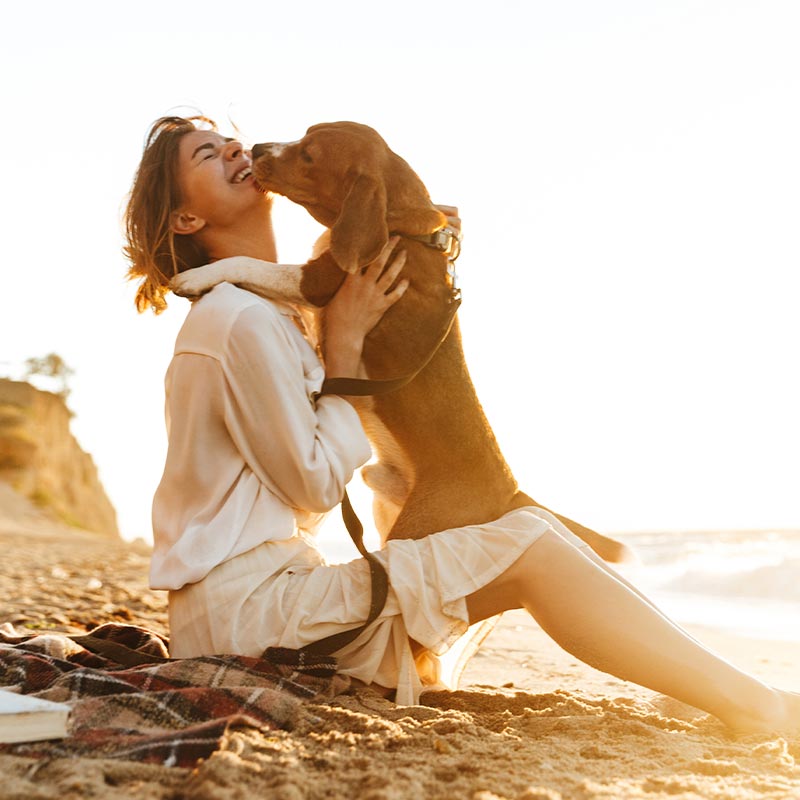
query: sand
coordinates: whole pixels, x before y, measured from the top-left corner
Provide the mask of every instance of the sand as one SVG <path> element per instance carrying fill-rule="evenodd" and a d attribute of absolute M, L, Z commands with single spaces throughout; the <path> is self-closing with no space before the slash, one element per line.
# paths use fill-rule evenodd
<path fill-rule="evenodd" d="M 144 798 L 241 800 L 257 797 L 297 800 L 304 798 L 383 800 L 406 798 L 549 800 L 573 798 L 714 798 L 800 798 L 800 740 L 774 737 L 734 738 L 721 724 L 693 709 L 593 670 L 559 649 L 523 612 L 508 613 L 467 668 L 459 692 L 430 695 L 422 707 L 399 707 L 364 689 L 327 704 L 304 706 L 292 731 L 264 732 L 252 729 L 231 733 L 222 750 L 190 770 L 95 759 L 57 759 L 50 761 L 0 755 L 0 798 Z M 0 577 L 0 623 L 73 632 L 104 621 L 129 621 L 166 633 L 165 595 L 147 590 L 148 547 L 142 543 L 124 543 L 44 524 L 5 523 L 0 517 L 3 568 Z M 774 684 L 800 691 L 800 644 L 748 640 L 694 628 L 695 635 L 733 661 Z"/>

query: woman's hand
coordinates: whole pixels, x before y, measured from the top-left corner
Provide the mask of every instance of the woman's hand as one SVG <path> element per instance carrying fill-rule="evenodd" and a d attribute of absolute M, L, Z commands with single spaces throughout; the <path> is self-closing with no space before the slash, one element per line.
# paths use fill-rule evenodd
<path fill-rule="evenodd" d="M 461 232 L 461 219 L 459 215 L 458 208 L 453 206 L 437 204 L 434 204 L 436 209 L 447 216 L 447 226 L 459 233 Z"/>
<path fill-rule="evenodd" d="M 406 260 L 405 250 L 395 254 L 395 247 L 400 237 L 392 237 L 377 258 L 361 271 L 347 276 L 340 288 L 326 307 L 324 320 L 323 355 L 328 377 L 359 377 L 361 373 L 361 356 L 365 337 L 378 323 L 388 309 L 402 297 L 408 287 L 408 280 L 401 280 L 392 288 L 399 275 Z"/>

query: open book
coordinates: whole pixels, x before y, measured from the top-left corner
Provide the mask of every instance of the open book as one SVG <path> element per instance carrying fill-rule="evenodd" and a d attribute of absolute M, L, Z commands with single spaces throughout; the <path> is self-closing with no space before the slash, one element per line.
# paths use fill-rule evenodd
<path fill-rule="evenodd" d="M 19 694 L 0 688 L 0 743 L 11 743 L 33 741 L 65 737 L 67 733 L 67 721 L 71 706 L 61 703 L 56 703 L 27 695 Z"/>

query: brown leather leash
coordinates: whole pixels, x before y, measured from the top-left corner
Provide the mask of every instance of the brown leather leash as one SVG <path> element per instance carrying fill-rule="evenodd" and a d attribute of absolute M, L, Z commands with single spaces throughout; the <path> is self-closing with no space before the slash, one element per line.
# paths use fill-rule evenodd
<path fill-rule="evenodd" d="M 369 566 L 371 579 L 371 596 L 369 613 L 365 621 L 355 628 L 333 634 L 299 649 L 315 655 L 330 655 L 355 640 L 379 615 L 383 609 L 388 593 L 388 577 L 385 567 L 374 555 L 367 550 L 363 542 L 363 526 L 353 508 L 346 490 L 341 503 L 342 518 L 353 542 L 360 555 L 365 558 Z M 443 331 L 420 365 L 409 374 L 393 379 L 376 380 L 349 378 L 326 378 L 317 396 L 329 394 L 356 396 L 371 396 L 395 391 L 412 381 L 431 361 L 450 333 L 461 301 L 461 293 L 455 284 L 455 274 L 451 269 L 452 288 L 448 311 Z M 457 250 L 454 257 L 448 256 L 451 267 L 458 254 Z"/>

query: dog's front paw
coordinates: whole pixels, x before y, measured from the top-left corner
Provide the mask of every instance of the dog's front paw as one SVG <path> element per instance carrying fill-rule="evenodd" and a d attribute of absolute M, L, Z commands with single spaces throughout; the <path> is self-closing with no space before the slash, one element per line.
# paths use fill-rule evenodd
<path fill-rule="evenodd" d="M 177 295 L 191 299 L 199 298 L 219 283 L 224 281 L 224 276 L 220 275 L 218 271 L 213 264 L 187 270 L 174 277 L 170 282 L 170 289 Z"/>

